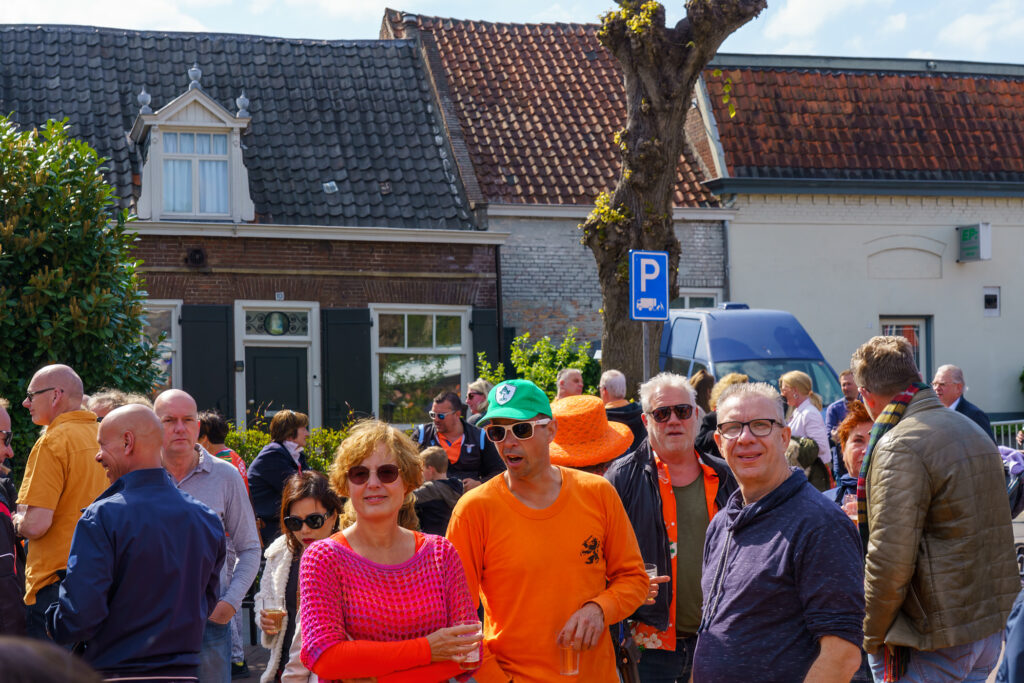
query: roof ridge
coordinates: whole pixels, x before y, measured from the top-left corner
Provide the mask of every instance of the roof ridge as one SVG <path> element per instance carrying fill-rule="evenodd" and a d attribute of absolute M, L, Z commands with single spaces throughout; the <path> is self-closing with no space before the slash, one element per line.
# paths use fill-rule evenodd
<path fill-rule="evenodd" d="M 449 22 L 462 25 L 480 25 L 500 27 L 521 27 L 525 28 L 546 27 L 591 28 L 597 29 L 601 25 L 597 23 L 563 22 L 496 22 L 474 19 L 463 19 L 425 15 L 412 12 L 404 12 L 398 11 L 400 15 L 409 14 L 417 16 L 422 26 L 423 20 L 430 20 L 440 22 Z"/>
<path fill-rule="evenodd" d="M 57 31 L 72 33 L 95 33 L 125 35 L 132 35 L 142 37 L 186 37 L 202 40 L 222 38 L 242 39 L 252 42 L 266 42 L 332 46 L 349 46 L 388 45 L 396 43 L 414 45 L 415 41 L 407 38 L 379 39 L 332 39 L 291 38 L 280 36 L 270 36 L 255 34 L 225 32 L 161 31 L 130 29 L 113 27 L 70 24 L 4 23 L 0 23 L 0 31 L 10 30 Z"/>
<path fill-rule="evenodd" d="M 939 76 L 946 75 L 972 75 L 996 77 L 1003 76 L 1024 77 L 1024 64 L 978 62 L 924 58 L 892 58 L 790 55 L 738 53 L 719 53 L 709 63 L 709 67 L 728 67 L 770 70 L 774 69 L 887 73 L 916 73 Z"/>

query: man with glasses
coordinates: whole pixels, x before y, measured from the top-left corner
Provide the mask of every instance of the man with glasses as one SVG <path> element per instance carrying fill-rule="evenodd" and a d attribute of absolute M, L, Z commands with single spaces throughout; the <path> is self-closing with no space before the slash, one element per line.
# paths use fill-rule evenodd
<path fill-rule="evenodd" d="M 693 667 L 693 679 L 709 683 L 760 680 L 848 683 L 861 664 L 860 643 L 863 636 L 863 566 L 856 530 L 840 508 L 820 494 L 799 470 L 789 468 L 784 454 L 790 438 L 778 392 L 765 383 L 732 385 L 718 398 L 716 442 L 740 487 L 708 527 L 703 567 L 703 612 Z"/>
<path fill-rule="evenodd" d="M 647 597 L 649 584 L 633 532 L 615 490 L 600 476 L 551 465 L 549 448 L 557 428 L 547 396 L 528 380 L 510 380 L 495 385 L 488 396 L 488 410 L 480 421 L 507 467 L 507 471 L 464 495 L 454 509 L 447 533 L 463 561 L 471 596 L 482 599 L 486 615 L 484 635 L 485 653 L 475 679 L 481 683 L 504 682 L 541 683 L 559 680 L 561 648 L 570 661 L 578 657 L 578 680 L 593 683 L 618 683 L 616 663 L 608 626 L 630 615 Z"/>
<path fill-rule="evenodd" d="M 632 637 L 643 649 L 638 668 L 642 683 L 685 681 L 689 678 L 701 615 L 701 566 L 707 525 L 736 489 L 736 483 L 724 460 L 695 451 L 694 442 L 698 426 L 695 391 L 684 377 L 664 371 L 640 386 L 641 419 L 648 433 L 637 450 L 613 462 L 605 476 L 616 488 L 631 522 L 645 562 L 655 564 L 662 584 L 653 605 L 643 605 L 632 616 Z"/>
<path fill-rule="evenodd" d="M 504 467 L 493 444 L 486 440 L 480 428 L 469 423 L 461 417 L 462 403 L 457 393 L 445 391 L 434 397 L 429 416 L 432 422 L 418 425 L 414 436 L 421 450 L 434 446 L 440 446 L 446 452 L 449 462 L 448 477 L 459 479 L 467 492 L 503 471 Z"/>
<path fill-rule="evenodd" d="M 23 405 L 30 413 L 34 424 L 46 427 L 46 431 L 36 442 L 29 456 L 18 496 L 18 512 L 14 517 L 14 525 L 19 535 L 29 540 L 27 558 L 25 603 L 27 607 L 27 635 L 46 640 L 45 611 L 58 598 L 60 583 L 66 570 L 73 532 L 83 510 L 108 486 L 102 468 L 95 461 L 97 427 L 96 414 L 82 409 L 83 385 L 78 375 L 67 365 L 49 365 L 37 371 L 29 383 Z"/>
<path fill-rule="evenodd" d="M 3 463 L 14 455 L 11 447 L 12 431 L 11 420 L 7 409 L 9 405 L 6 399 L 0 398 L 0 635 L 25 636 L 25 611 L 23 602 L 24 586 L 23 567 L 20 563 L 20 546 L 16 538 L 11 517 L 15 508 L 15 495 L 8 475 L 10 471 Z"/>
<path fill-rule="evenodd" d="M 212 455 L 197 443 L 200 428 L 197 407 L 194 398 L 182 390 L 170 389 L 160 394 L 154 403 L 154 410 L 163 427 L 162 455 L 164 466 L 180 489 L 211 508 L 222 520 L 235 561 L 224 563 L 220 578 L 220 599 L 206 621 L 200 658 L 200 680 L 204 683 L 227 683 L 231 676 L 231 649 L 230 622 L 258 572 L 260 559 L 260 543 L 253 510 L 244 483 L 236 470 L 231 464 Z"/>
<path fill-rule="evenodd" d="M 219 518 L 206 506 L 178 490 L 161 465 L 162 427 L 156 415 L 147 406 L 131 405 L 112 410 L 99 426 L 97 460 L 111 485 L 81 514 L 71 547 L 68 573 L 62 584 L 59 601 L 47 610 L 47 626 L 58 644 L 84 643 L 83 659 L 109 680 L 198 682 L 199 655 L 206 618 L 219 599 L 219 573 L 225 557 L 225 538 Z"/>
<path fill-rule="evenodd" d="M 974 422 L 995 442 L 994 434 L 987 414 L 974 404 L 968 401 L 964 395 L 965 383 L 962 369 L 954 365 L 941 365 L 937 370 L 931 386 L 939 400 L 943 405 L 964 415 Z"/>

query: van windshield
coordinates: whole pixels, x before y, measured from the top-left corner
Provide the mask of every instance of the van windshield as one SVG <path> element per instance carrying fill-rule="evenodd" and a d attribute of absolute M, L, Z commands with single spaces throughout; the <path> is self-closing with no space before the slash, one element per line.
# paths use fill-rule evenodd
<path fill-rule="evenodd" d="M 714 373 L 717 379 L 734 372 L 748 375 L 750 382 L 767 382 L 778 390 L 778 379 L 787 372 L 797 370 L 804 372 L 811 377 L 814 391 L 822 397 L 824 407 L 841 398 L 842 394 L 838 381 L 831 370 L 825 362 L 805 359 L 757 359 L 753 360 L 714 363 Z"/>

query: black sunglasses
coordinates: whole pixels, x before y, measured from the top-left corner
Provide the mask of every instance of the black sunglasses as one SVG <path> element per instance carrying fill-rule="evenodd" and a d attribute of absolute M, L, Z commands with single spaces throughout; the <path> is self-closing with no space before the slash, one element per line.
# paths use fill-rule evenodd
<path fill-rule="evenodd" d="M 2 443 L 5 447 L 10 445 L 12 439 L 13 433 L 12 431 L 0 430 L 0 433 L 3 437 L 3 441 Z"/>
<path fill-rule="evenodd" d="M 671 406 L 664 406 L 653 409 L 649 413 L 656 423 L 663 423 L 669 420 L 672 413 L 674 413 L 678 419 L 683 420 L 689 419 L 693 413 L 693 405 L 689 404 L 678 404 Z"/>
<path fill-rule="evenodd" d="M 289 531 L 296 532 L 300 531 L 304 523 L 311 529 L 318 529 L 322 527 L 326 520 L 326 515 L 318 513 L 313 513 L 304 518 L 293 516 L 284 517 L 283 521 L 284 525 Z"/>
<path fill-rule="evenodd" d="M 552 419 L 544 418 L 531 421 L 518 422 L 511 425 L 490 425 L 486 427 L 485 432 L 487 439 L 494 443 L 499 443 L 505 440 L 509 431 L 515 436 L 517 440 L 528 440 L 534 436 L 534 425 L 546 425 L 550 423 Z"/>
<path fill-rule="evenodd" d="M 400 472 L 399 467 L 394 464 L 387 464 L 379 466 L 376 470 L 377 479 L 383 484 L 389 484 L 394 482 L 398 479 Z M 362 465 L 357 465 L 349 469 L 347 475 L 349 482 L 358 485 L 362 485 L 367 483 L 371 473 L 370 469 Z"/>

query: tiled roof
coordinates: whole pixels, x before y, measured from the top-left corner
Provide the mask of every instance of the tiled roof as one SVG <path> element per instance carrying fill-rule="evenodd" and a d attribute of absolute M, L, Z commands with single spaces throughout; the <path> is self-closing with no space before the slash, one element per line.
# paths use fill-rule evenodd
<path fill-rule="evenodd" d="M 388 9 L 382 29 L 384 35 L 407 37 L 406 21 L 413 22 L 423 36 L 433 36 L 457 116 L 482 193 L 489 203 L 592 204 L 598 192 L 614 189 L 621 165 L 612 137 L 625 123 L 625 96 L 621 71 L 613 56 L 597 41 L 597 25 L 567 24 L 505 24 L 411 15 Z M 716 200 L 700 183 L 700 166 L 688 153 L 680 160 L 675 201 L 678 206 L 714 205 Z"/>
<path fill-rule="evenodd" d="M 239 35 L 144 32 L 85 27 L 0 25 L 0 109 L 23 127 L 39 126 L 48 118 L 69 117 L 73 131 L 111 159 L 109 177 L 125 206 L 138 191 L 133 174 L 140 174 L 140 160 L 125 137 L 140 110 L 136 98 L 143 85 L 152 96 L 152 109 L 158 109 L 188 89 L 187 69 L 197 61 L 204 92 L 233 113 L 235 99 L 243 89 L 250 101 L 251 131 L 241 139 L 258 221 L 267 223 L 442 228 L 474 227 L 416 45 L 411 41 L 311 41 Z M 322 183 L 334 179 L 339 192 L 325 195 Z M 383 182 L 390 182 L 390 193 L 382 192 Z"/>
<path fill-rule="evenodd" d="M 841 60 L 820 58 L 821 66 L 814 67 L 815 58 L 806 58 L 798 69 L 771 65 L 772 58 L 742 55 L 720 55 L 727 64 L 717 78 L 709 68 L 705 75 L 730 176 L 738 178 L 1011 182 L 1024 182 L 1024 69 L 1018 76 L 982 74 L 986 66 L 997 70 L 1001 65 L 963 65 L 959 71 L 929 73 L 926 61 L 877 60 L 878 70 L 842 69 Z M 725 79 L 731 79 L 736 117 L 730 118 L 722 98 Z M 861 66 L 871 67 L 871 60 L 861 60 Z M 750 65 L 735 65 L 747 58 Z"/>

